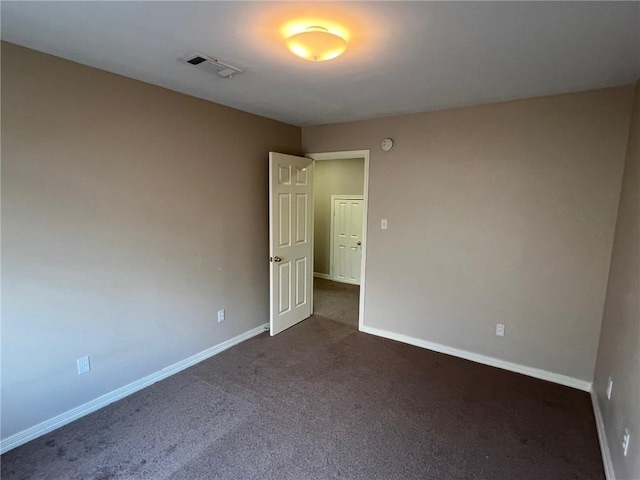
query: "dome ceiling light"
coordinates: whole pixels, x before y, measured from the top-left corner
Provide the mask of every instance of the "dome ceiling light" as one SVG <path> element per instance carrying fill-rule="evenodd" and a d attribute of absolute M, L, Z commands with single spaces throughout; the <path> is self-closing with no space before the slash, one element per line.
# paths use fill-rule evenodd
<path fill-rule="evenodd" d="M 312 26 L 307 28 L 303 31 L 292 36 L 287 39 L 286 44 L 290 51 L 297 56 L 309 61 L 319 62 L 333 59 L 339 56 L 345 52 L 348 46 L 347 42 L 343 37 L 331 32 L 327 28 L 320 26 Z"/>

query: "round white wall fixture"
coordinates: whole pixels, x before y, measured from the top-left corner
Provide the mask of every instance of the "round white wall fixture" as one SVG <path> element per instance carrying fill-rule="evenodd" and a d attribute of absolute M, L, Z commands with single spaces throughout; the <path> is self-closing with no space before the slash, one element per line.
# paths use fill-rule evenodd
<path fill-rule="evenodd" d="M 394 144 L 392 139 L 390 138 L 385 138 L 381 143 L 381 147 L 384 152 L 388 152 L 393 148 Z"/>

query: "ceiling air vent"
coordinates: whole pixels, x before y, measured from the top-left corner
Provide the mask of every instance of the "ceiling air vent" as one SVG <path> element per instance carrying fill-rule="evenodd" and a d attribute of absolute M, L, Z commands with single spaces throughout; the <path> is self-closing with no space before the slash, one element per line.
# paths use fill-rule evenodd
<path fill-rule="evenodd" d="M 199 53 L 186 56 L 182 60 L 183 62 L 194 66 L 208 73 L 214 73 L 223 78 L 230 78 L 236 74 L 243 73 L 243 70 L 225 63 L 221 61 Z"/>

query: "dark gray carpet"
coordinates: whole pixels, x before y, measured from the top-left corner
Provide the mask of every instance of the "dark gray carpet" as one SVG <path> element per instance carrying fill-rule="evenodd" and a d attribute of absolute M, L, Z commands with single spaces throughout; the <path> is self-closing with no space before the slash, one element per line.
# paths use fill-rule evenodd
<path fill-rule="evenodd" d="M 321 316 L 349 325 L 357 329 L 359 322 L 359 297 L 360 287 L 357 285 L 353 285 L 320 278 L 314 278 L 314 313 Z"/>
<path fill-rule="evenodd" d="M 131 396 L 3 455 L 2 479 L 321 479 L 532 479 L 604 479 L 604 475 L 589 395 L 572 389 L 361 333 L 347 326 L 316 315 L 275 337 L 263 334 Z"/>

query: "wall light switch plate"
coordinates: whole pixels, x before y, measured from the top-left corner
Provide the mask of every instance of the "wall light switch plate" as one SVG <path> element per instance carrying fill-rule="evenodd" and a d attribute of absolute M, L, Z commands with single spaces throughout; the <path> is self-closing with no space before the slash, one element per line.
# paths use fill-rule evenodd
<path fill-rule="evenodd" d="M 388 225 L 387 223 L 387 219 L 381 219 L 380 226 L 380 227 L 382 230 L 386 230 Z"/>
<path fill-rule="evenodd" d="M 90 360 L 88 355 L 77 360 L 77 365 L 78 375 L 81 375 L 90 372 L 91 368 L 90 367 Z"/>
<path fill-rule="evenodd" d="M 225 311 L 224 309 L 220 309 L 217 314 L 217 318 L 218 322 L 223 322 L 225 319 Z"/>
<path fill-rule="evenodd" d="M 498 324 L 500 323 L 496 324 L 496 336 L 503 337 L 505 336 L 505 325 L 503 324 Z"/>

